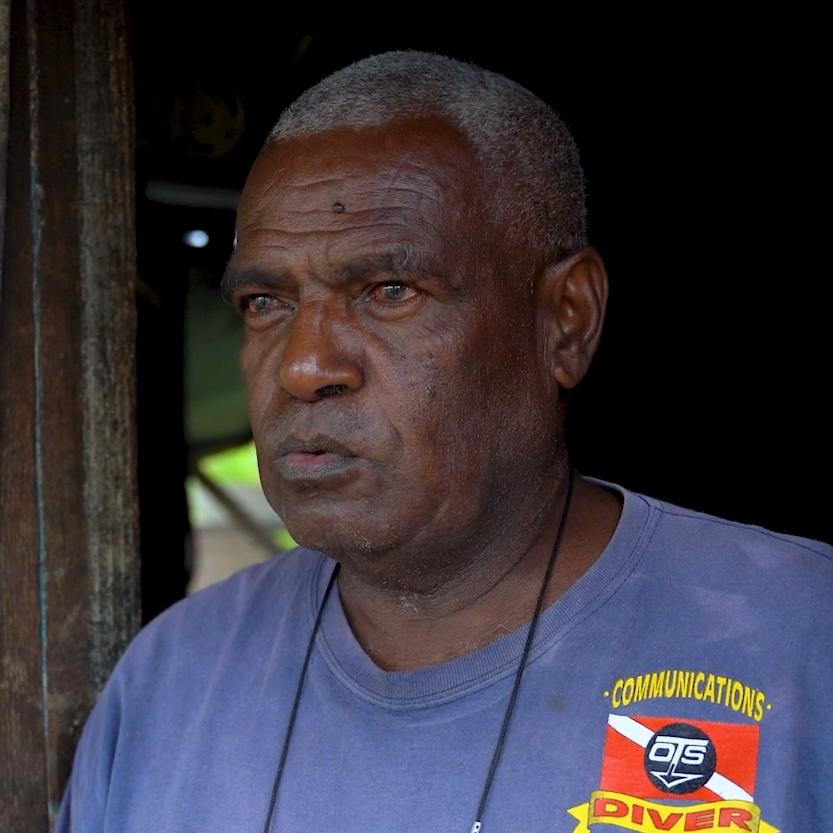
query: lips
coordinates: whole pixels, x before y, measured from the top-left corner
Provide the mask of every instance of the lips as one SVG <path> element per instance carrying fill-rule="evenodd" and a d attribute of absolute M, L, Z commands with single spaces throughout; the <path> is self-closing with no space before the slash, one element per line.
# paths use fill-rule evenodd
<path fill-rule="evenodd" d="M 318 437 L 311 439 L 305 439 L 289 436 L 280 442 L 273 458 L 274 463 L 281 477 L 289 483 L 322 485 L 324 481 L 344 476 L 365 462 L 362 458 L 356 455 L 349 447 L 338 441 L 328 437 Z"/>
<path fill-rule="evenodd" d="M 352 457 L 356 456 L 350 448 L 342 442 L 326 436 L 318 436 L 308 439 L 304 439 L 290 435 L 281 440 L 278 445 L 276 456 L 281 457 L 290 456 L 294 454 L 324 455 L 331 454 L 343 457 Z"/>
<path fill-rule="evenodd" d="M 301 451 L 288 454 L 284 458 L 289 466 L 312 468 L 322 466 L 330 465 L 336 462 L 340 459 L 347 459 L 340 455 L 329 452 L 318 451 L 314 452 L 308 452 Z"/>

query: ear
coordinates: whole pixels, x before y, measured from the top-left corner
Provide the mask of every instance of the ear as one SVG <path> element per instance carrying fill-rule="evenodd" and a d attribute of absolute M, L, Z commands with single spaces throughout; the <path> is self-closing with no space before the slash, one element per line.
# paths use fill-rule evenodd
<path fill-rule="evenodd" d="M 603 260 L 593 247 L 585 247 L 547 266 L 536 283 L 536 304 L 547 364 L 552 376 L 561 388 L 571 389 L 582 379 L 589 367 L 600 339 L 608 293 L 608 279 Z"/>

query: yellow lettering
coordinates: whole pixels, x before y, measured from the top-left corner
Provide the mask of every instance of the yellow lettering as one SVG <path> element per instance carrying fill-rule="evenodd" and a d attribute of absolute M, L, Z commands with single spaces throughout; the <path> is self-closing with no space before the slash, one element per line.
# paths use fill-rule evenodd
<path fill-rule="evenodd" d="M 763 713 L 763 706 L 765 699 L 765 695 L 763 691 L 758 691 L 755 700 L 755 707 L 753 717 L 758 722 L 762 721 Z"/>
<path fill-rule="evenodd" d="M 654 698 L 661 697 L 662 693 L 665 670 L 658 673 L 655 672 L 650 675 L 650 686 L 649 697 Z"/>
<path fill-rule="evenodd" d="M 647 699 L 662 698 L 693 698 L 730 707 L 737 712 L 741 712 L 759 722 L 762 720 L 766 705 L 765 693 L 745 685 L 739 680 L 700 671 L 691 671 L 666 669 L 616 680 L 610 698 L 612 708 L 618 708 Z"/>
<path fill-rule="evenodd" d="M 573 830 L 587 832 L 597 824 L 608 825 L 627 830 L 648 833 L 661 833 L 666 830 L 675 833 L 717 833 L 721 831 L 738 833 L 755 831 L 777 833 L 776 829 L 760 820 L 760 810 L 753 802 L 736 800 L 732 801 L 727 800 L 697 804 L 693 806 L 668 806 L 612 791 L 593 791 L 589 803 L 571 808 L 568 812 L 581 823 Z"/>
<path fill-rule="evenodd" d="M 650 678 L 650 674 L 646 674 L 636 678 L 636 683 L 634 697 L 634 703 L 641 700 L 648 696 Z"/>
<path fill-rule="evenodd" d="M 744 686 L 743 691 L 743 700 L 742 709 L 747 716 L 751 717 L 753 716 L 754 696 L 757 693 L 755 689 L 752 689 L 747 686 Z"/>

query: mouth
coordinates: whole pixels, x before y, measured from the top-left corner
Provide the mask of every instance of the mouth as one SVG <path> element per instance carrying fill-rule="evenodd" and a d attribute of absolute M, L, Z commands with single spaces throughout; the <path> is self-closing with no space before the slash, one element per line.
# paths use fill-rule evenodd
<path fill-rule="evenodd" d="M 364 461 L 343 444 L 330 438 L 316 438 L 308 441 L 290 437 L 280 443 L 274 459 L 277 470 L 285 481 L 302 485 L 306 483 L 320 485 L 322 481 L 349 473 Z"/>
<path fill-rule="evenodd" d="M 286 455 L 280 459 L 284 460 L 289 467 L 311 468 L 317 468 L 334 464 L 340 460 L 351 459 L 343 455 L 339 455 L 332 452 L 318 450 L 310 452 L 304 451 L 293 452 Z"/>

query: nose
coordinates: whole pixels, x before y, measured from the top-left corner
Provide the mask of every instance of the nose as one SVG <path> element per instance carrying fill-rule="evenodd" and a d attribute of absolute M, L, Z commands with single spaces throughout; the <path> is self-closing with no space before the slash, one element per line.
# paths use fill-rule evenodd
<path fill-rule="evenodd" d="M 312 402 L 325 397 L 358 390 L 362 386 L 363 376 L 361 366 L 356 357 L 351 357 L 345 345 L 350 340 L 345 338 L 348 325 L 343 319 L 343 314 L 322 303 L 307 303 L 301 305 L 290 324 L 283 350 L 279 373 L 281 387 L 294 397 L 304 401 Z"/>

